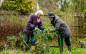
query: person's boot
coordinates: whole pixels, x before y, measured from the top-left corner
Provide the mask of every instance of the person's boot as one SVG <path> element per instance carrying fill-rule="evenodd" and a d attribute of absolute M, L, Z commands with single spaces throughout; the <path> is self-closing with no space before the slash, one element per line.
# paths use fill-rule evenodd
<path fill-rule="evenodd" d="M 35 54 L 36 54 L 35 49 L 36 47 L 35 46 L 31 46 L 32 53 Z"/>
<path fill-rule="evenodd" d="M 35 46 L 31 46 L 31 50 L 33 50 L 34 51 L 36 47 Z"/>
<path fill-rule="evenodd" d="M 72 52 L 71 51 L 71 46 L 68 46 L 68 51 Z"/>
<path fill-rule="evenodd" d="M 63 54 L 63 46 L 59 46 L 60 50 L 60 54 Z"/>

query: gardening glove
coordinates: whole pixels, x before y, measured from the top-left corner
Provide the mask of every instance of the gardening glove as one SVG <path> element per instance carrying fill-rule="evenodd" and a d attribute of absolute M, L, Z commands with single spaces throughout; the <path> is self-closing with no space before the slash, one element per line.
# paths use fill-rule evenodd
<path fill-rule="evenodd" d="M 35 26 L 35 30 L 38 30 L 37 26 L 36 28 Z"/>
<path fill-rule="evenodd" d="M 42 33 L 46 32 L 47 34 L 47 30 L 44 28 L 42 31 Z"/>
<path fill-rule="evenodd" d="M 34 26 L 34 30 L 35 28 L 37 24 L 35 24 Z"/>
<path fill-rule="evenodd" d="M 45 29 L 46 28 L 42 28 L 43 32 Z"/>

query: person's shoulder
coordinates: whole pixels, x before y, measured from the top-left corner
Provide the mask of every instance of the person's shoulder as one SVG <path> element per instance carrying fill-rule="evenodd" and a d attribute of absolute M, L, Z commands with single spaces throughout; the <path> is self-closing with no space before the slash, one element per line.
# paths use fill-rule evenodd
<path fill-rule="evenodd" d="M 55 20 L 61 19 L 60 18 L 60 17 L 56 15 L 55 16 Z"/>
<path fill-rule="evenodd" d="M 35 16 L 35 13 L 34 13 L 29 16 Z"/>
<path fill-rule="evenodd" d="M 34 13 L 32 14 L 30 14 L 28 18 L 32 18 L 36 15 Z"/>
<path fill-rule="evenodd" d="M 56 15 L 55 16 L 58 20 L 60 17 Z"/>

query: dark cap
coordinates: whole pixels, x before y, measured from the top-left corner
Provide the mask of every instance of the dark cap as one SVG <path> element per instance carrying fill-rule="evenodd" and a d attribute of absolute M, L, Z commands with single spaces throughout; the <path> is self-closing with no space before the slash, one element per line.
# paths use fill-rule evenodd
<path fill-rule="evenodd" d="M 54 13 L 53 12 L 49 12 L 47 17 L 55 17 Z"/>

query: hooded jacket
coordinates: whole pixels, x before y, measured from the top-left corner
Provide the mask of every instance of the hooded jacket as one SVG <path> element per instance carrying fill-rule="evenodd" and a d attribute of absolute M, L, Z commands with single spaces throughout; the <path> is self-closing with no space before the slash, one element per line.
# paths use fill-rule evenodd
<path fill-rule="evenodd" d="M 53 26 L 54 26 L 54 29 L 51 29 L 50 32 L 60 31 L 58 32 L 61 33 L 62 36 L 65 37 L 72 35 L 71 34 L 70 28 L 69 28 L 67 24 L 60 19 L 61 18 L 55 15 L 55 18 Z"/>

